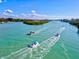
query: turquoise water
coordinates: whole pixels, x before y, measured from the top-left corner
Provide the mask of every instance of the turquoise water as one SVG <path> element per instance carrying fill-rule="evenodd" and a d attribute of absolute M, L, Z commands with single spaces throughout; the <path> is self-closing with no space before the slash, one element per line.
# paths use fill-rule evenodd
<path fill-rule="evenodd" d="M 52 47 L 48 53 L 43 59 L 79 59 L 79 34 L 77 32 L 77 28 L 73 26 L 70 25 L 70 24 L 59 22 L 51 21 L 53 22 L 51 22 L 47 24 L 37 26 L 27 25 L 20 22 L 15 23 L 15 22 L 10 23 L 0 24 L 0 57 L 3 57 L 8 55 L 11 54 L 11 53 L 23 48 L 27 47 L 27 44 L 31 43 L 33 40 L 37 40 L 38 42 L 42 42 L 44 40 L 49 38 L 54 35 L 55 32 L 59 30 L 59 28 L 60 28 L 64 26 L 66 28 L 65 30 L 61 35 L 61 37 L 59 41 Z M 30 31 L 40 31 L 38 30 L 43 30 L 37 34 L 31 36 L 27 36 L 26 33 L 28 33 Z M 44 29 L 45 28 L 47 29 Z"/>

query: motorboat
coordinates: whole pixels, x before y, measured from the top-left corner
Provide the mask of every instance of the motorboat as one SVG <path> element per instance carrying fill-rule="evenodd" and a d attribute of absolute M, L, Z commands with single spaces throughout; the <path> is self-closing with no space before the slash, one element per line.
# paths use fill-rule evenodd
<path fill-rule="evenodd" d="M 35 32 L 31 31 L 28 33 L 26 34 L 29 35 L 35 34 Z"/>
<path fill-rule="evenodd" d="M 65 30 L 65 27 L 63 27 L 59 30 L 60 31 L 55 34 L 56 37 L 60 36 L 61 33 L 63 33 L 61 32 Z"/>
<path fill-rule="evenodd" d="M 28 45 L 28 48 L 35 48 L 40 45 L 39 44 L 37 41 L 33 42 L 32 44 Z"/>

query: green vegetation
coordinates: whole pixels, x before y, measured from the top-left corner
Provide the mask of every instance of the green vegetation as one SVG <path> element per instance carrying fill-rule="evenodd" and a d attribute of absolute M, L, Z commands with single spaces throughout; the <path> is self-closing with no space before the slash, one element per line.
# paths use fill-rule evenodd
<path fill-rule="evenodd" d="M 75 25 L 79 30 L 79 19 L 72 19 L 70 22 L 70 24 Z"/>
<path fill-rule="evenodd" d="M 23 23 L 31 25 L 37 25 L 44 24 L 49 22 L 49 20 L 27 20 L 23 21 Z"/>
<path fill-rule="evenodd" d="M 5 22 L 3 23 L 9 22 L 23 22 L 24 24 L 33 25 L 39 25 L 44 24 L 49 22 L 50 20 L 45 19 L 43 20 L 37 20 L 27 19 L 23 19 L 17 18 L 19 19 L 7 18 L 0 18 L 0 23 L 1 23 Z"/>
<path fill-rule="evenodd" d="M 19 19 L 7 18 L 0 18 L 0 22 L 20 22 L 24 19 Z"/>
<path fill-rule="evenodd" d="M 69 22 L 68 23 L 75 26 L 79 29 L 79 19 L 72 19 L 70 20 L 64 19 L 61 21 L 65 22 Z"/>

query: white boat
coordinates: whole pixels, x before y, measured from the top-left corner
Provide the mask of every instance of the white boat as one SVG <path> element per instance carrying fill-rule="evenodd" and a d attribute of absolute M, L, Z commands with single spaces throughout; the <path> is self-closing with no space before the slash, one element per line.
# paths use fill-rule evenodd
<path fill-rule="evenodd" d="M 30 48 L 35 48 L 40 45 L 39 44 L 37 41 L 36 41 L 31 44 L 27 46 Z"/>

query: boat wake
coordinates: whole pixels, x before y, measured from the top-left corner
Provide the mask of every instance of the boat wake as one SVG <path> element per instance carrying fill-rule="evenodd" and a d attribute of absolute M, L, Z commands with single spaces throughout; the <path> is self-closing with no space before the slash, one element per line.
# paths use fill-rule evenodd
<path fill-rule="evenodd" d="M 63 52 L 67 59 L 70 59 L 68 52 L 67 54 L 68 51 L 63 42 L 61 42 L 61 47 L 63 48 L 64 52 Z"/>
<path fill-rule="evenodd" d="M 7 56 L 2 57 L 1 59 L 43 59 L 44 55 L 45 57 L 50 50 L 52 46 L 53 47 L 59 39 L 60 38 L 60 34 L 64 29 L 63 28 L 59 30 L 59 35 L 56 35 L 45 40 L 41 43 L 40 44 L 40 45 L 35 48 L 28 48 L 26 47 L 15 52 L 14 52 Z"/>
<path fill-rule="evenodd" d="M 52 26 L 47 26 L 49 27 L 44 27 L 40 29 L 35 31 L 31 31 L 28 33 L 26 34 L 28 35 L 32 35 L 30 36 L 38 34 L 43 31 L 49 28 L 50 27 Z"/>

